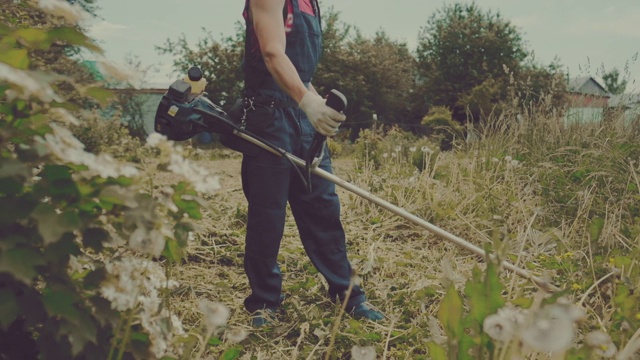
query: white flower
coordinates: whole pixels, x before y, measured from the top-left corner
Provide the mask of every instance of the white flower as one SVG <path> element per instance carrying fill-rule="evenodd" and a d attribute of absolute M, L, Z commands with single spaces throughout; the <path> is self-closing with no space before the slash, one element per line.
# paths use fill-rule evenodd
<path fill-rule="evenodd" d="M 168 229 L 162 228 L 157 230 L 153 229 L 149 232 L 144 226 L 139 226 L 131 235 L 129 241 L 129 246 L 133 249 L 156 257 L 160 256 L 165 247 L 165 236 L 172 236 Z"/>
<path fill-rule="evenodd" d="M 156 132 L 153 132 L 148 136 L 146 140 L 146 144 L 151 147 L 156 147 L 161 143 L 165 141 L 168 141 L 166 137 L 166 136 Z"/>
<path fill-rule="evenodd" d="M 211 331 L 213 331 L 220 327 L 225 326 L 230 316 L 230 309 L 223 304 L 202 299 L 198 304 L 198 308 L 204 315 L 204 322 L 206 327 Z"/>
<path fill-rule="evenodd" d="M 49 111 L 49 115 L 50 115 L 52 120 L 54 120 L 74 125 L 78 125 L 80 124 L 78 120 L 67 110 L 62 108 L 51 108 Z"/>
<path fill-rule="evenodd" d="M 422 146 L 421 149 L 422 152 L 425 153 L 429 154 L 433 154 L 435 152 L 432 149 L 427 146 Z"/>
<path fill-rule="evenodd" d="M 228 330 L 225 333 L 225 338 L 229 341 L 233 343 L 238 343 L 242 341 L 248 336 L 248 333 L 245 329 L 236 327 Z"/>
<path fill-rule="evenodd" d="M 66 1 L 58 0 L 38 0 L 38 6 L 42 9 L 48 12 L 53 15 L 63 17 L 72 24 L 76 24 L 83 19 L 87 18 L 87 13 L 79 5 L 71 4 Z"/>
<path fill-rule="evenodd" d="M 67 128 L 51 123 L 50 126 L 54 132 L 45 135 L 44 138 L 36 138 L 37 141 L 45 146 L 51 153 L 64 162 L 80 165 L 84 165 L 88 168 L 87 172 L 89 175 L 96 174 L 104 178 L 112 177 L 116 178 L 120 176 L 131 177 L 138 174 L 138 170 L 132 165 L 119 163 L 107 154 L 101 154 L 97 156 L 84 150 L 84 146 Z"/>
<path fill-rule="evenodd" d="M 483 331 L 493 339 L 500 341 L 508 341 L 512 339 L 516 334 L 516 330 L 515 323 L 512 318 L 505 313 L 498 312 L 498 313 L 491 315 L 487 316 L 484 321 L 483 326 Z"/>
<path fill-rule="evenodd" d="M 388 153 L 383 153 L 382 157 L 383 155 L 383 158 L 387 158 L 388 157 Z"/>
<path fill-rule="evenodd" d="M 118 260 L 105 262 L 105 268 L 109 275 L 102 285 L 100 290 L 103 297 L 111 302 L 112 308 L 121 311 L 132 309 L 140 304 L 147 308 L 153 309 L 155 300 L 151 298 L 158 298 L 159 289 L 170 288 L 177 286 L 176 281 L 167 281 L 164 270 L 158 263 L 145 259 L 131 257 L 127 257 Z"/>
<path fill-rule="evenodd" d="M 416 147 L 414 146 L 415 147 L 411 147 L 409 148 L 410 152 L 415 152 L 416 151 Z"/>
<path fill-rule="evenodd" d="M 509 163 L 510 162 L 513 160 L 511 156 L 505 156 L 505 162 Z"/>
<path fill-rule="evenodd" d="M 170 164 L 168 167 L 169 170 L 175 173 L 183 176 L 190 181 L 198 192 L 207 193 L 212 193 L 221 188 L 218 176 L 212 175 L 206 171 L 199 167 L 194 166 L 190 161 L 177 154 L 172 154 Z"/>
<path fill-rule="evenodd" d="M 588 333 L 585 337 L 585 344 L 590 347 L 594 349 L 596 354 L 602 357 L 608 358 L 612 358 L 617 353 L 617 349 L 611 338 L 609 334 L 599 330 Z"/>
<path fill-rule="evenodd" d="M 141 84 L 142 80 L 141 75 L 130 67 L 123 66 L 103 57 L 96 61 L 96 63 L 99 68 L 101 73 L 106 74 L 109 81 L 121 82 L 125 82 L 131 85 L 135 88 L 139 88 Z"/>
<path fill-rule="evenodd" d="M 61 97 L 57 95 L 44 79 L 38 79 L 38 73 L 20 70 L 0 62 L 0 81 L 6 81 L 20 88 L 19 92 L 13 92 L 14 95 L 22 99 L 27 99 L 32 96 L 34 96 L 45 102 L 49 102 L 54 101 L 61 102 L 65 101 Z"/>
<path fill-rule="evenodd" d="M 400 152 L 401 150 L 401 146 L 396 146 L 395 148 L 395 152 Z"/>
<path fill-rule="evenodd" d="M 374 347 L 372 346 L 353 346 L 351 351 L 352 359 L 355 360 L 375 360 L 376 358 L 376 352 Z"/>
<path fill-rule="evenodd" d="M 574 315 L 567 311 L 566 305 L 552 304 L 543 307 L 533 313 L 528 324 L 520 332 L 520 336 L 524 344 L 540 352 L 560 352 L 569 348 L 572 344 L 575 335 L 574 322 Z"/>

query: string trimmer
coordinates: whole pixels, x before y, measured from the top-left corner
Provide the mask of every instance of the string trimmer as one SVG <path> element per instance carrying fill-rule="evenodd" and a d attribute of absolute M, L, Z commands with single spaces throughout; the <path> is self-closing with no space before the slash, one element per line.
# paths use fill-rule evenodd
<path fill-rule="evenodd" d="M 169 88 L 162 98 L 157 110 L 155 120 L 155 130 L 164 135 L 170 140 L 181 141 L 189 139 L 203 132 L 213 133 L 228 136 L 232 135 L 258 147 L 290 161 L 307 186 L 310 186 L 309 176 L 313 174 L 329 181 L 423 228 L 440 237 L 484 258 L 486 254 L 484 250 L 459 237 L 452 234 L 410 213 L 405 210 L 382 199 L 318 167 L 317 159 L 322 152 L 326 137 L 316 134 L 308 155 L 304 160 L 275 146 L 246 130 L 243 125 L 209 100 L 205 92 L 192 96 L 190 84 L 182 80 L 176 80 Z M 545 291 L 559 291 L 557 287 L 525 270 L 506 261 L 502 261 L 502 266 L 506 269 L 525 279 L 529 280 Z M 327 95 L 327 104 L 338 111 L 343 111 L 346 106 L 346 99 L 339 91 L 333 90 Z"/>

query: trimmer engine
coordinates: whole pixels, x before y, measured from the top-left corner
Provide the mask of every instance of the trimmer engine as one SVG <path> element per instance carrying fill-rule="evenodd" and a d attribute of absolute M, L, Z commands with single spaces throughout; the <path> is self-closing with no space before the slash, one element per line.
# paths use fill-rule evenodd
<path fill-rule="evenodd" d="M 189 139 L 201 133 L 205 132 L 221 134 L 226 134 L 232 132 L 235 127 L 231 118 L 218 106 L 213 103 L 206 97 L 206 93 L 196 94 L 198 95 L 191 94 L 191 85 L 185 81 L 181 80 L 175 80 L 171 85 L 161 100 L 156 112 L 154 127 L 155 131 L 166 136 L 169 140 L 180 141 Z"/>

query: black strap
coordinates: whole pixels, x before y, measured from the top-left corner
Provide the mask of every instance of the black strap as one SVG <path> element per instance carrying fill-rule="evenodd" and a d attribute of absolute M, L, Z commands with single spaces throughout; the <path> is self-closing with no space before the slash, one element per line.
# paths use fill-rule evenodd
<path fill-rule="evenodd" d="M 298 103 L 291 99 L 287 100 L 280 100 L 265 96 L 251 96 L 244 98 L 245 108 L 250 108 L 253 106 L 259 106 L 275 108 L 289 108 L 298 107 Z"/>

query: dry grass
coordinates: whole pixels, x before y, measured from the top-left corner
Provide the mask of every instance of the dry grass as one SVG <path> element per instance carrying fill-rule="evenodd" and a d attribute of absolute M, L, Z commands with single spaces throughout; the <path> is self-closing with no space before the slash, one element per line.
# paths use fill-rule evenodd
<path fill-rule="evenodd" d="M 569 290 L 569 294 L 588 311 L 593 327 L 611 328 L 615 311 L 611 304 L 613 277 L 605 260 L 621 255 L 638 253 L 638 225 L 629 214 L 632 198 L 638 199 L 638 163 L 629 160 L 623 144 L 635 135 L 611 132 L 603 138 L 604 129 L 571 129 L 571 134 L 553 128 L 556 124 L 550 120 L 534 126 L 528 121 L 517 127 L 504 128 L 456 152 L 424 154 L 425 170 L 421 172 L 411 165 L 417 147 L 405 142 L 396 156 L 380 157 L 385 150 L 396 151 L 379 143 L 377 161 L 356 154 L 334 160 L 336 175 L 480 247 L 488 246 L 513 264 L 550 279 L 558 286 Z M 293 217 L 288 216 L 279 258 L 284 276 L 284 314 L 275 327 L 253 330 L 242 302 L 250 292 L 242 267 L 246 204 L 239 181 L 240 157 L 210 150 L 194 153 L 193 159 L 221 176 L 222 190 L 207 199 L 200 228 L 189 248 L 187 261 L 170 271 L 173 278 L 183 284 L 171 299 L 173 308 L 182 318 L 186 328 L 196 327 L 202 319 L 196 305 L 201 298 L 221 302 L 232 310 L 229 328 L 242 328 L 251 334 L 238 345 L 227 341 L 207 349 L 206 354 L 214 359 L 226 349 L 236 346 L 242 349 L 241 359 L 317 359 L 325 356 L 339 307 L 327 299 L 325 282 L 307 259 L 299 240 Z M 461 289 L 475 266 L 483 267 L 481 259 L 344 190 L 339 189 L 350 259 L 361 278 L 370 302 L 386 314 L 387 320 L 377 324 L 342 318 L 331 353 L 334 358 L 349 358 L 352 346 L 375 345 L 377 354 L 389 359 L 429 358 L 425 342 L 441 339 L 441 330 L 434 319 L 446 285 L 452 283 Z M 506 287 L 505 298 L 510 301 L 531 297 L 536 287 L 508 272 L 501 277 Z M 591 238 L 590 225 L 600 217 L 604 224 L 597 239 Z M 531 146 L 543 130 L 551 137 L 542 141 L 545 148 Z M 154 178 L 155 187 L 179 178 Z M 627 275 L 635 274 L 635 260 L 631 269 L 625 269 Z M 535 353 L 530 359 L 547 358 Z"/>

